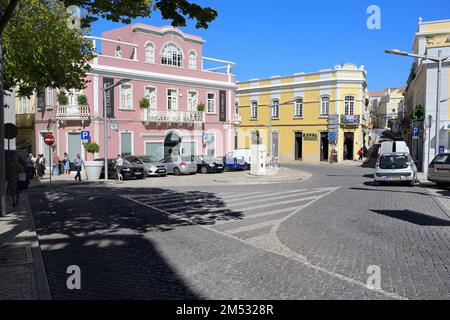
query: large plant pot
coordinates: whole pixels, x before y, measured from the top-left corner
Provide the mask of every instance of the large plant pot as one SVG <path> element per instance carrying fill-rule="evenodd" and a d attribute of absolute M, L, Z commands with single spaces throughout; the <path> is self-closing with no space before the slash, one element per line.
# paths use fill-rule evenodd
<path fill-rule="evenodd" d="M 87 178 L 87 180 L 92 181 L 99 180 L 104 164 L 102 161 L 85 161 L 84 163 L 84 167 Z"/>

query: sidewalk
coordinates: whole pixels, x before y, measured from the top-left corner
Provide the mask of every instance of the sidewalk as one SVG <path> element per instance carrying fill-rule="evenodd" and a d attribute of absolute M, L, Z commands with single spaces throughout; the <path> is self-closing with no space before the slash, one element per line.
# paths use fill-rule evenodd
<path fill-rule="evenodd" d="M 20 196 L 20 204 L 15 208 L 11 207 L 9 199 L 7 199 L 6 216 L 0 216 L 0 300 L 34 300 L 51 299 L 50 292 L 36 232 L 30 206 L 28 200 L 27 192 L 22 192 Z"/>

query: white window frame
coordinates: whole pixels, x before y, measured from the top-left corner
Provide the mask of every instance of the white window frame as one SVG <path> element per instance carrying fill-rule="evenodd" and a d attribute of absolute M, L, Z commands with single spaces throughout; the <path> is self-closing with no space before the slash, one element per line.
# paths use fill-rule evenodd
<path fill-rule="evenodd" d="M 187 107 L 188 111 L 197 111 L 198 101 L 198 92 L 193 90 L 189 90 L 187 93 L 187 97 L 188 103 Z M 192 100 L 190 93 L 195 93 L 195 100 L 193 101 Z M 196 102 L 194 103 L 193 103 L 194 101 Z"/>
<path fill-rule="evenodd" d="M 145 45 L 145 59 L 146 63 L 155 64 L 155 52 L 156 52 L 154 43 L 150 41 L 148 41 Z M 148 49 L 150 47 L 152 48 L 152 52 L 150 56 Z"/>
<path fill-rule="evenodd" d="M 153 86 L 144 86 L 144 95 L 149 101 L 149 109 L 157 109 L 157 88 Z M 148 94 L 147 89 L 153 89 L 154 95 L 154 101 L 152 101 L 152 99 L 150 95 Z"/>
<path fill-rule="evenodd" d="M 178 90 L 179 89 L 172 88 L 167 88 L 166 94 L 167 98 L 167 110 L 177 111 L 179 107 Z M 175 92 L 175 97 L 174 97 L 171 95 L 169 95 L 169 92 Z"/>
<path fill-rule="evenodd" d="M 67 90 L 68 104 L 71 105 L 78 105 L 78 96 L 84 95 L 83 94 L 83 90 L 73 89 L 73 88 Z"/>
<path fill-rule="evenodd" d="M 344 111 L 345 115 L 355 115 L 355 111 L 356 101 L 355 96 L 351 95 L 347 95 L 345 96 L 344 97 Z"/>
<path fill-rule="evenodd" d="M 124 133 L 131 134 L 131 155 L 135 154 L 134 153 L 134 133 L 133 131 L 129 131 L 125 130 L 123 131 L 119 131 L 119 152 L 122 156 L 122 134 Z"/>
<path fill-rule="evenodd" d="M 121 58 L 122 56 L 122 49 L 120 45 L 118 45 L 115 49 L 115 57 Z"/>
<path fill-rule="evenodd" d="M 250 102 L 250 118 L 253 119 L 257 119 L 258 117 L 258 102 L 254 100 Z"/>
<path fill-rule="evenodd" d="M 133 110 L 133 85 L 130 83 L 125 83 L 120 85 L 120 94 L 119 109 L 124 110 Z M 123 96 L 124 91 L 123 87 L 125 86 L 126 87 L 130 87 L 130 98 L 129 96 L 130 106 L 124 105 L 124 101 Z"/>
<path fill-rule="evenodd" d="M 279 119 L 280 111 L 280 104 L 279 99 L 273 99 L 271 102 L 271 107 L 270 105 L 271 113 L 271 118 L 274 119 Z"/>
<path fill-rule="evenodd" d="M 320 116 L 328 116 L 330 111 L 330 96 L 326 95 L 322 96 L 321 95 L 320 106 Z"/>
<path fill-rule="evenodd" d="M 303 98 L 301 97 L 299 97 L 295 99 L 294 104 L 294 117 L 297 118 L 303 118 Z"/>
<path fill-rule="evenodd" d="M 182 68 L 183 66 L 184 54 L 182 48 L 177 44 L 173 42 L 169 42 L 165 44 L 164 44 L 161 49 L 161 65 Z M 178 49 L 180 56 L 178 60 L 178 56 L 174 61 L 173 56 L 173 50 L 168 53 L 172 52 L 172 57 L 168 57 L 164 55 L 164 51 L 168 46 L 173 46 L 173 47 Z M 164 59 L 166 59 L 166 62 L 164 62 Z"/>
<path fill-rule="evenodd" d="M 53 89 L 51 88 L 47 88 L 46 91 L 46 105 L 48 106 L 52 106 L 53 102 Z"/>
<path fill-rule="evenodd" d="M 188 65 L 189 69 L 194 70 L 198 69 L 197 68 L 197 54 L 195 50 L 191 50 L 188 55 Z M 193 60 L 192 58 L 193 56 Z"/>
<path fill-rule="evenodd" d="M 217 139 L 216 141 L 217 136 L 216 132 L 205 132 L 209 135 L 210 135 L 214 136 L 214 144 L 213 142 L 214 154 L 211 156 L 214 158 L 216 157 L 217 151 Z M 207 154 L 208 146 L 209 145 L 205 143 L 206 147 L 205 148 L 206 156 Z"/>
<path fill-rule="evenodd" d="M 215 114 L 216 112 L 216 105 L 217 105 L 216 101 L 217 97 L 216 93 L 212 92 L 207 92 L 206 96 L 207 100 L 206 113 L 211 114 Z M 211 94 L 214 95 L 214 98 L 212 99 L 209 98 L 210 93 Z M 210 108 L 212 104 L 213 108 L 213 109 Z"/>
<path fill-rule="evenodd" d="M 24 114 L 29 113 L 30 100 L 31 99 L 26 96 L 19 96 L 19 103 L 18 114 Z"/>

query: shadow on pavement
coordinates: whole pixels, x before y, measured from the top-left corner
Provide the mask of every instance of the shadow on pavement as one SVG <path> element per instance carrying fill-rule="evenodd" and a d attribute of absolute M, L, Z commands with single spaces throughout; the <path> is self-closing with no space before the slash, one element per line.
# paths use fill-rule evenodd
<path fill-rule="evenodd" d="M 232 220 L 241 218 L 241 213 L 226 210 L 223 201 L 213 193 L 201 192 L 178 192 L 155 188 L 127 188 L 77 185 L 79 186 L 32 187 L 29 191 L 31 205 L 53 299 L 201 299 L 202 297 L 185 282 L 158 249 L 151 237 L 158 233 L 164 233 L 179 227 L 196 225 L 213 224 L 221 220 Z M 66 281 L 69 276 L 66 272 L 69 265 L 77 265 L 81 268 L 82 290 L 67 290 Z M 176 215 L 165 214 L 174 208 L 165 199 L 177 199 Z"/>
<path fill-rule="evenodd" d="M 373 212 L 382 215 L 401 220 L 412 223 L 417 225 L 426 226 L 450 226 L 450 220 L 446 220 L 425 214 L 409 210 L 370 210 Z"/>

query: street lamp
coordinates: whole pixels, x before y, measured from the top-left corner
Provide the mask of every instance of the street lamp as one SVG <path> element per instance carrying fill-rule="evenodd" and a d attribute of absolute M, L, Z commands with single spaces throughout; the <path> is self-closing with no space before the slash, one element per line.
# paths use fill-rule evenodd
<path fill-rule="evenodd" d="M 106 99 L 106 92 L 120 85 L 128 82 L 132 80 L 130 79 L 121 79 L 121 80 L 114 84 L 109 85 L 105 86 L 102 88 L 103 94 L 103 105 L 104 127 L 104 179 L 108 181 L 108 135 L 107 120 Z"/>
<path fill-rule="evenodd" d="M 439 151 L 440 142 L 439 141 L 440 119 L 439 109 L 440 105 L 443 101 L 441 101 L 440 93 L 441 89 L 441 75 L 442 63 L 450 58 L 450 56 L 442 57 L 442 52 L 440 49 L 438 52 L 438 57 L 433 56 L 414 54 L 402 51 L 395 49 L 390 50 L 385 50 L 386 53 L 417 58 L 421 59 L 428 60 L 438 63 L 437 75 L 438 79 L 437 80 L 437 88 L 436 111 L 436 122 L 435 145 L 435 155 L 438 155 Z"/>

